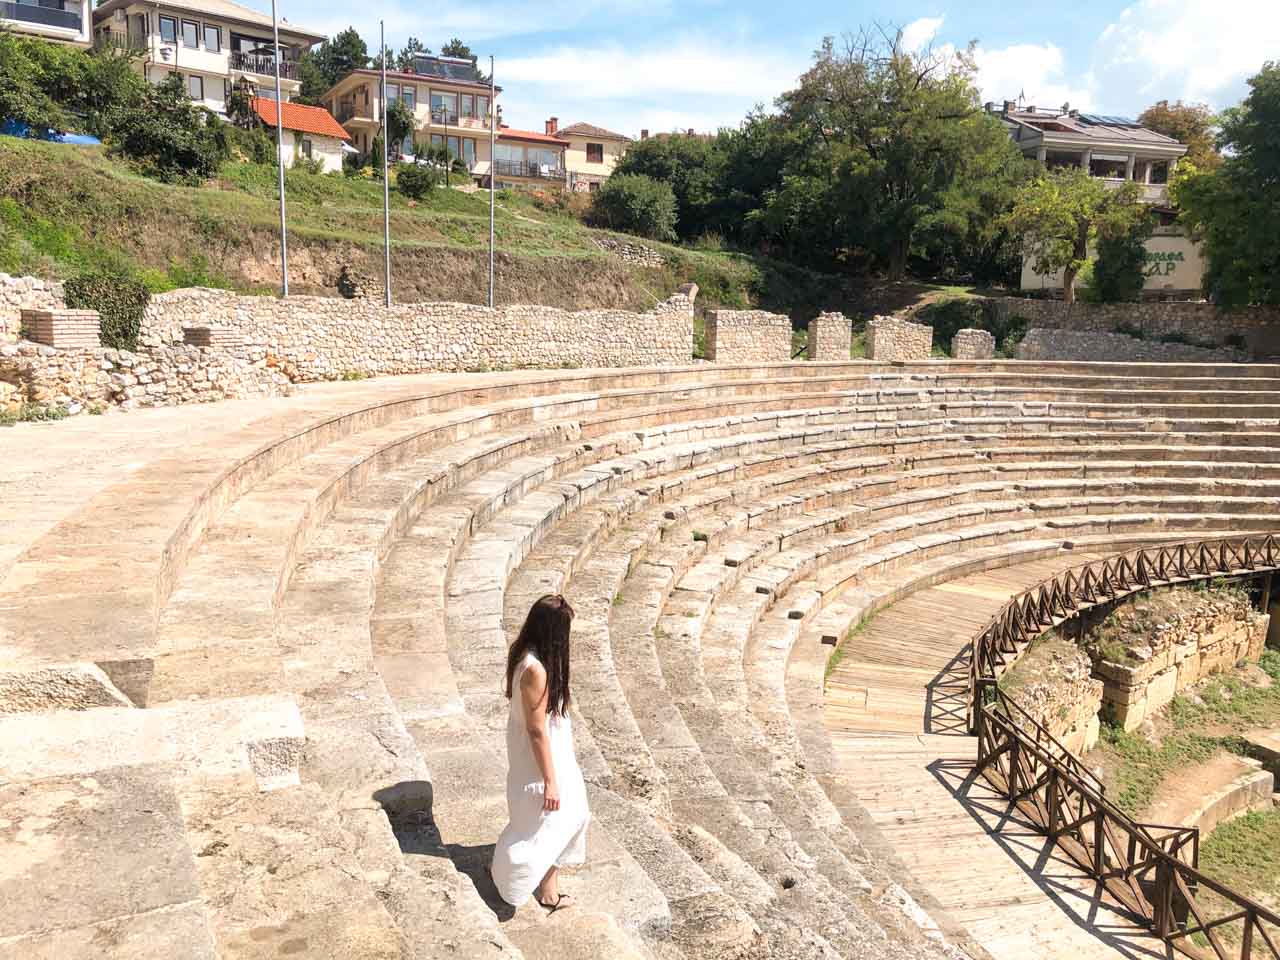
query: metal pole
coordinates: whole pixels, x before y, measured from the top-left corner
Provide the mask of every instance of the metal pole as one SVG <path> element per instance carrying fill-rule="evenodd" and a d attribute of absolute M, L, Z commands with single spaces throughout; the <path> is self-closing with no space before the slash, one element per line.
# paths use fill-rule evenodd
<path fill-rule="evenodd" d="M 496 184 L 495 178 L 496 166 L 496 104 L 494 74 L 494 57 L 490 55 L 490 84 L 489 123 L 491 135 L 490 150 L 489 244 L 488 285 L 488 305 L 491 310 L 494 306 L 495 283 L 494 278 L 495 238 L 495 206 Z"/>
<path fill-rule="evenodd" d="M 281 240 L 282 278 L 282 296 L 287 298 L 289 293 L 285 183 L 283 145 L 282 97 L 280 67 L 281 56 L 275 0 L 272 0 L 273 38 L 273 54 L 275 81 L 277 158 Z"/>
<path fill-rule="evenodd" d="M 386 70 L 387 52 L 385 42 L 385 29 L 383 21 L 380 21 L 381 71 L 381 97 L 383 150 L 384 212 L 384 305 L 390 307 L 392 302 L 391 277 L 389 206 L 389 136 Z"/>

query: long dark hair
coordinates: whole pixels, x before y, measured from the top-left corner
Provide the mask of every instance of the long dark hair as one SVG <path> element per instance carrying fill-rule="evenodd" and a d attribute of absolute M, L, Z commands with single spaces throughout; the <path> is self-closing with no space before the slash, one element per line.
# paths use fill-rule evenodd
<path fill-rule="evenodd" d="M 509 700 L 512 696 L 515 672 L 527 653 L 532 652 L 544 667 L 547 675 L 547 712 L 563 716 L 570 700 L 570 629 L 574 611 L 562 595 L 544 595 L 533 604 L 516 639 L 509 649 L 506 672 L 505 694 Z"/>

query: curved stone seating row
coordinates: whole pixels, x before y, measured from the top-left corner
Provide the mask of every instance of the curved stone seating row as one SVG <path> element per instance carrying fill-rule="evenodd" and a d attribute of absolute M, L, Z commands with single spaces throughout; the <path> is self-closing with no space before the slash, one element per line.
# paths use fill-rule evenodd
<path fill-rule="evenodd" d="M 129 921 L 139 943 L 164 909 L 191 926 L 190 956 L 253 956 L 301 950 L 315 956 L 549 955 L 564 941 L 600 956 L 927 956 L 931 936 L 901 919 L 911 906 L 888 872 L 780 756 L 762 769 L 759 750 L 780 726 L 777 650 L 819 609 L 914 561 L 1033 537 L 1213 524 L 1236 530 L 1261 523 L 1258 506 L 1272 501 L 1278 435 L 1255 378 L 1235 377 L 1211 415 L 1169 368 L 1141 398 L 1118 389 L 1081 393 L 1099 375 L 1083 364 L 1064 374 L 923 365 L 877 371 L 854 365 L 491 378 L 432 392 L 402 384 L 371 385 L 376 401 L 245 430 L 224 455 L 156 466 L 143 482 L 164 509 L 123 540 L 146 548 L 119 574 L 152 586 L 120 596 L 120 635 L 94 636 L 99 610 L 44 646 L 57 577 L 24 619 L 9 603 L 1 627 L 6 661 L 25 669 L 79 660 L 86 687 L 114 705 L 0 720 L 5 743 L 49 724 L 20 763 L 0 752 L 0 772 L 24 784 L 44 771 L 65 777 L 148 766 L 150 779 L 111 781 L 122 801 L 146 783 L 175 813 L 149 855 L 170 851 L 172 899 Z M 501 663 L 508 634 L 532 598 L 548 589 L 564 589 L 577 604 L 579 742 L 596 816 L 580 914 L 546 920 L 527 909 L 502 926 L 484 904 L 483 861 L 503 813 Z M 45 571 L 69 574 L 70 525 L 29 555 L 9 589 Z M 105 902 L 87 902 L 67 928 L 89 933 Z M 13 920 L 0 927 L 0 943 L 27 944 Z M 63 955 L 78 956 L 77 934 L 59 934 Z"/>

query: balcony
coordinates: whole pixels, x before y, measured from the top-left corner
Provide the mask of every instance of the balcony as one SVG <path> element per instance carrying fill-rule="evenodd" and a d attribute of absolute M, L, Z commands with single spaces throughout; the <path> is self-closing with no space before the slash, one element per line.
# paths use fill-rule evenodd
<path fill-rule="evenodd" d="M 229 54 L 229 65 L 231 70 L 244 72 L 274 78 L 276 67 L 275 58 L 269 55 L 254 54 L 236 51 Z M 282 79 L 298 80 L 298 65 L 297 61 L 280 60 L 280 75 Z"/>
<path fill-rule="evenodd" d="M 430 111 L 430 123 L 439 126 L 455 127 L 463 129 L 488 129 L 489 125 L 487 117 L 481 116 L 460 116 L 457 112 L 438 109 Z"/>
<path fill-rule="evenodd" d="M 358 106 L 349 102 L 340 102 L 333 112 L 335 118 L 341 125 L 350 122 L 376 124 L 377 120 L 376 110 L 370 106 Z"/>
<path fill-rule="evenodd" d="M 79 32 L 83 29 L 83 15 L 80 9 L 66 10 L 0 0 L 0 20 L 7 20 L 42 26 L 51 27 Z"/>
<path fill-rule="evenodd" d="M 522 161 L 499 160 L 493 162 L 494 173 L 496 177 L 507 177 L 526 178 L 564 181 L 566 177 L 566 172 L 564 168 L 533 164 Z"/>

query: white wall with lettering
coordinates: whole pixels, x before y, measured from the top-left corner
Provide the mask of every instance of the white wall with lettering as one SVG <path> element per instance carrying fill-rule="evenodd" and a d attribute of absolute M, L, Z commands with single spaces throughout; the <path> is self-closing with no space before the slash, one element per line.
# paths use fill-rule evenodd
<path fill-rule="evenodd" d="M 1175 228 L 1163 228 L 1146 242 L 1146 278 L 1143 290 L 1154 292 L 1161 291 L 1196 293 L 1200 291 L 1204 268 L 1204 260 L 1199 246 Z M 1023 290 L 1062 289 L 1062 272 L 1042 275 L 1032 270 L 1033 260 L 1027 257 L 1023 264 L 1020 285 Z"/>

